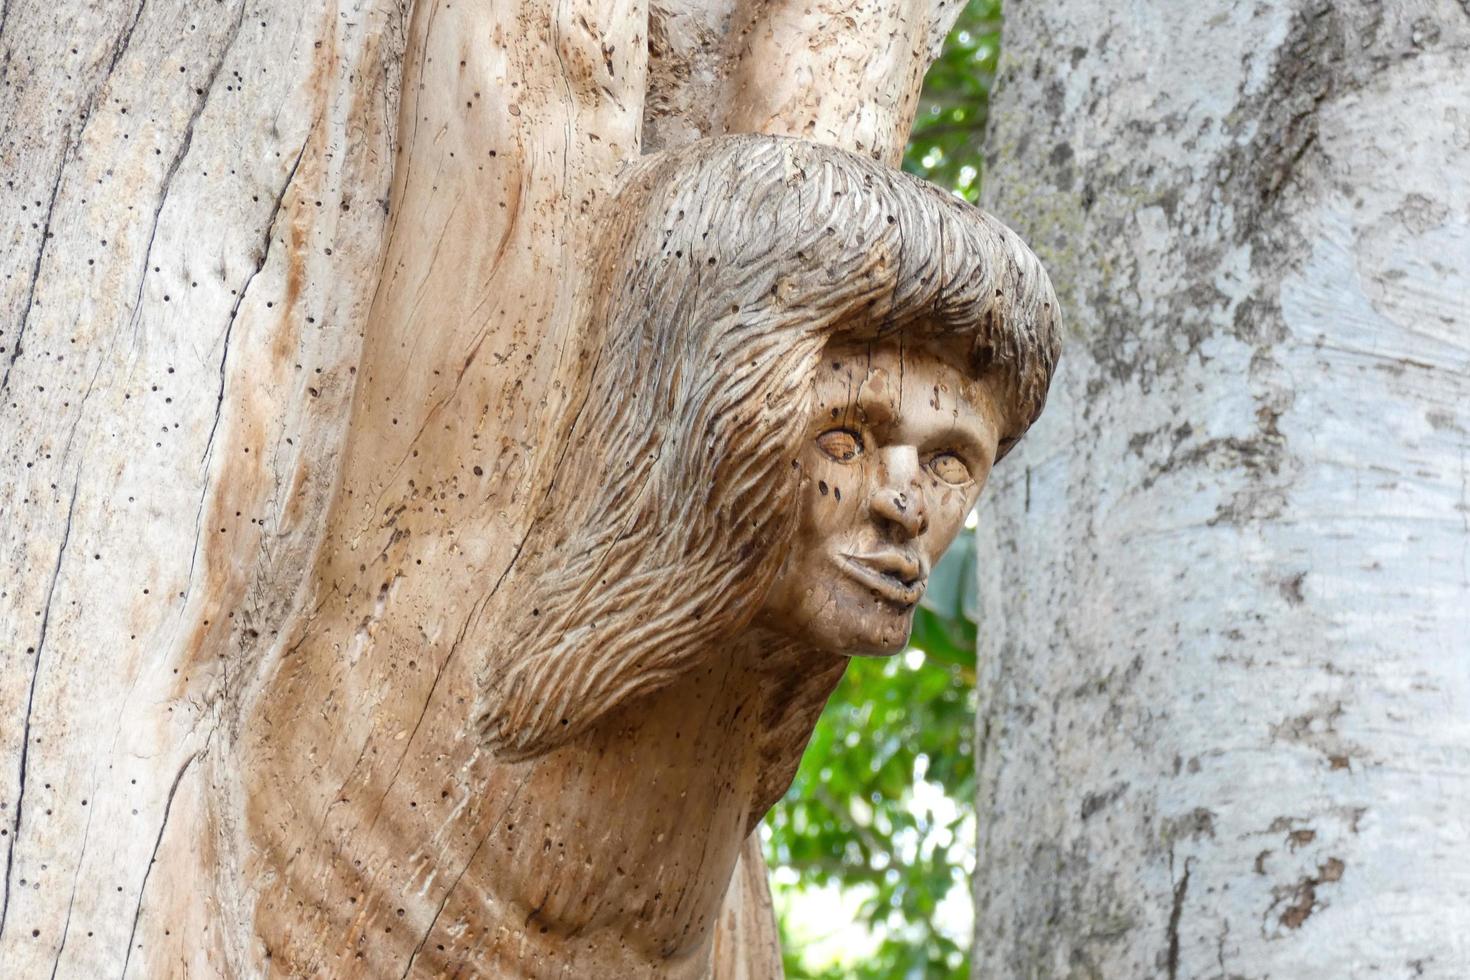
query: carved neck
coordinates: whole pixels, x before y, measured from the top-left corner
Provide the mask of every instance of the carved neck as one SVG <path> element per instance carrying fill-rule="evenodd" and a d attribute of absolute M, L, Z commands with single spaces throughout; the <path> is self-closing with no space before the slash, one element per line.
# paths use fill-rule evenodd
<path fill-rule="evenodd" d="M 845 666 L 846 659 L 812 652 L 754 629 L 737 640 L 704 652 L 693 670 L 661 690 L 609 715 L 584 737 L 535 760 L 513 766 L 520 773 L 500 841 L 505 858 L 497 874 L 501 918 L 511 927 L 530 922 L 535 954 L 517 961 L 523 972 L 555 956 L 563 964 L 570 949 L 587 947 L 588 959 L 576 966 L 605 975 L 645 975 L 649 970 L 702 977 L 716 918 L 743 840 L 790 781 L 818 714 Z"/>

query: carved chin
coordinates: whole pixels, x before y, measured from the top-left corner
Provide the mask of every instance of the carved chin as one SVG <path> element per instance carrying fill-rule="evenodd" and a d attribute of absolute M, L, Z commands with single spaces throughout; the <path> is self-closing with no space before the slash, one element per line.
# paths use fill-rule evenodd
<path fill-rule="evenodd" d="M 872 621 L 878 617 L 866 617 L 859 626 L 861 633 L 845 652 L 853 656 L 891 656 L 904 650 L 907 646 L 912 626 L 912 607 L 902 612 L 890 615 L 877 622 Z"/>
<path fill-rule="evenodd" d="M 902 652 L 908 645 L 912 627 L 912 611 L 904 615 L 901 626 L 879 637 L 875 650 L 868 653 L 860 653 L 858 655 L 889 656 Z"/>
<path fill-rule="evenodd" d="M 785 615 L 773 615 L 770 621 L 779 631 L 805 645 L 842 656 L 890 656 L 906 649 L 912 626 L 913 606 L 900 605 L 865 594 L 855 594 L 830 601 L 824 606 L 786 611 Z"/>

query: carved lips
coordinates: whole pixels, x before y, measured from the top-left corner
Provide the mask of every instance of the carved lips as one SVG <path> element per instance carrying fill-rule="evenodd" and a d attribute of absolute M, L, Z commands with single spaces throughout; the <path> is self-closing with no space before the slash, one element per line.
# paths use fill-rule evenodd
<path fill-rule="evenodd" d="M 903 607 L 915 606 L 924 593 L 927 582 L 927 571 L 919 559 L 897 552 L 880 552 L 875 554 L 844 555 L 842 564 L 846 573 L 860 584 L 870 589 L 881 598 Z"/>

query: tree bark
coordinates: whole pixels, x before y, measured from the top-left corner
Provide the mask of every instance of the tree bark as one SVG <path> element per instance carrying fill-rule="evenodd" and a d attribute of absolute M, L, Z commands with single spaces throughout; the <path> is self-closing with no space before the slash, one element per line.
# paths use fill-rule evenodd
<path fill-rule="evenodd" d="M 976 977 L 1464 977 L 1470 970 L 1470 819 L 1470 673 L 1470 270 L 1470 20 L 1462 3 L 1104 4 L 1064 1 L 1009 5 L 985 188 L 990 208 L 1034 243 L 1057 283 L 1072 335 L 1049 411 L 981 511 L 982 599 L 975 972 Z"/>
<path fill-rule="evenodd" d="M 248 975 L 283 970 L 257 931 L 271 917 L 304 922 L 320 910 L 259 905 L 281 883 L 253 831 L 281 804 L 286 759 L 347 752 L 354 785 L 391 788 L 425 708 L 465 626 L 524 538 L 543 452 L 578 385 L 577 324 L 596 210 L 641 152 L 731 131 L 794 133 L 895 162 L 913 118 L 921 77 L 959 6 L 945 3 L 720 4 L 409 2 L 10 2 L 0 5 L 0 160 L 6 182 L 0 291 L 0 431 L 4 432 L 0 549 L 0 852 L 5 853 L 0 958 L 10 976 Z M 716 945 L 722 969 L 772 975 L 770 925 L 744 913 Z M 741 909 L 767 910 L 750 867 L 731 886 Z M 385 573 L 412 533 L 427 569 Z M 321 826 L 355 825 L 356 812 L 325 798 Z M 435 502 L 413 527 L 398 515 L 432 486 Z M 322 908 L 355 900 L 344 879 L 315 896 Z M 423 972 L 429 959 L 416 950 L 393 968 Z M 334 976 L 362 968 L 333 960 Z"/>

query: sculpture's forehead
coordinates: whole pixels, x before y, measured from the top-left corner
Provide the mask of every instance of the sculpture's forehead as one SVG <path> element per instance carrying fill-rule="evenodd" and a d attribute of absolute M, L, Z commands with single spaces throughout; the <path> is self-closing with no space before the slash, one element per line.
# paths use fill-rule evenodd
<path fill-rule="evenodd" d="M 960 370 L 933 345 L 888 338 L 883 341 L 829 345 L 817 379 L 817 399 L 826 408 L 840 401 L 865 414 L 869 423 L 892 421 L 901 415 L 944 414 L 995 419 L 997 403 L 992 384 L 985 379 L 977 379 Z"/>

